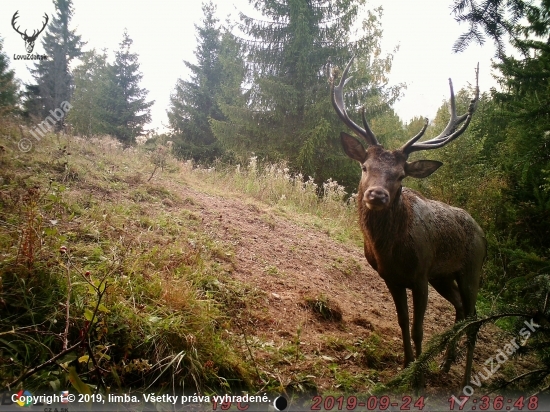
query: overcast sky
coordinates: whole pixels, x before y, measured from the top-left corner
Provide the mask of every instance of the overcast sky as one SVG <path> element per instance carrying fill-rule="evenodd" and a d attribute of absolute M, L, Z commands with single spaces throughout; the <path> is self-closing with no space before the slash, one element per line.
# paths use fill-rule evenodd
<path fill-rule="evenodd" d="M 482 47 L 473 44 L 465 53 L 452 54 L 452 45 L 459 35 L 466 30 L 466 26 L 460 26 L 450 13 L 451 0 L 412 0 L 396 1 L 368 0 L 364 10 L 382 5 L 384 9 L 382 25 L 384 31 L 383 46 L 387 53 L 398 45 L 390 78 L 391 84 L 406 83 L 407 89 L 404 96 L 394 107 L 404 122 L 417 115 L 433 119 L 440 104 L 449 94 L 447 78 L 451 77 L 456 91 L 475 80 L 474 69 L 478 61 L 480 66 L 480 87 L 483 92 L 496 85 L 491 75 L 491 60 L 495 50 L 490 42 Z M 113 51 L 117 50 L 125 27 L 134 42 L 133 51 L 138 54 L 143 78 L 141 86 L 149 90 L 148 98 L 155 101 L 152 111 L 152 122 L 150 126 L 162 131 L 167 123 L 166 111 L 170 95 L 178 78 L 186 78 L 189 74 L 184 65 L 183 60 L 193 61 L 196 45 L 194 24 L 199 24 L 202 18 L 201 1 L 161 0 L 150 1 L 130 0 L 73 0 L 75 14 L 71 24 L 87 43 L 84 50 L 108 48 L 113 59 Z M 13 54 L 24 54 L 24 42 L 11 26 L 11 17 L 19 9 L 19 22 L 23 31 L 27 27 L 29 33 L 40 27 L 43 14 L 48 13 L 51 22 L 55 10 L 51 0 L 1 0 L 0 11 L 0 36 L 4 38 L 4 50 L 10 58 L 17 77 L 25 82 L 32 81 L 28 68 L 33 66 L 26 61 L 13 61 Z M 237 9 L 251 10 L 247 0 L 217 0 L 217 15 L 222 21 L 230 14 L 237 19 Z M 33 53 L 43 53 L 40 35 Z"/>

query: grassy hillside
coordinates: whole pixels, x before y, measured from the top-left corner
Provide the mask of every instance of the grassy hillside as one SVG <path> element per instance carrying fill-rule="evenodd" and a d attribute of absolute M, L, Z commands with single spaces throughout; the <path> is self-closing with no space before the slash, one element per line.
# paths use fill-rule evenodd
<path fill-rule="evenodd" d="M 167 146 L 123 149 L 109 137 L 87 140 L 74 137 L 49 135 L 24 153 L 17 147 L 18 130 L 4 127 L 0 161 L 0 382 L 11 389 L 64 388 L 112 390 L 157 388 L 164 390 L 187 388 L 203 393 L 233 390 L 261 391 L 274 390 L 369 392 L 398 373 L 402 362 L 401 340 L 391 297 L 380 277 L 365 263 L 354 205 L 343 201 L 343 189 L 330 180 L 321 189 L 321 198 L 313 181 L 290 175 L 284 165 L 261 165 L 252 157 L 249 165 L 205 169 L 172 159 Z M 453 307 L 432 291 L 425 324 L 427 338 L 453 324 Z M 441 389 L 459 383 L 463 365 L 461 361 L 449 374 L 442 374 L 434 363 L 427 385 Z M 478 363 L 482 364 L 490 348 L 478 352 Z"/>

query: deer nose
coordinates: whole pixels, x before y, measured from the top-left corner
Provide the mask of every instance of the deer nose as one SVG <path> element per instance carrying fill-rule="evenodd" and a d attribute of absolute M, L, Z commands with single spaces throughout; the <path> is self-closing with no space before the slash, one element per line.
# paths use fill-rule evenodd
<path fill-rule="evenodd" d="M 385 189 L 381 187 L 374 187 L 368 189 L 365 191 L 363 200 L 368 204 L 372 205 L 383 206 L 387 205 L 389 202 L 389 192 Z"/>

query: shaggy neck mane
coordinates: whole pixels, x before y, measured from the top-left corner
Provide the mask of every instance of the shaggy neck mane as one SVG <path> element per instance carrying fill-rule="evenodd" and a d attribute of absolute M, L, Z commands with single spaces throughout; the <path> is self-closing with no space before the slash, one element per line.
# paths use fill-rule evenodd
<path fill-rule="evenodd" d="M 370 243 L 374 245 L 377 250 L 390 250 L 393 245 L 399 243 L 399 239 L 406 241 L 408 230 L 411 211 L 411 201 L 409 197 L 400 190 L 398 194 L 388 209 L 378 211 L 374 211 L 368 208 L 363 202 L 359 202 L 359 206 L 360 224 L 364 233 L 368 236 Z"/>

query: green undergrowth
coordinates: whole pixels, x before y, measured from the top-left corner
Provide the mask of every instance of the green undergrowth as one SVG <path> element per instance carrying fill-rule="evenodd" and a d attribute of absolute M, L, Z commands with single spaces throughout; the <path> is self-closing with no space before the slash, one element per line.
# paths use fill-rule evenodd
<path fill-rule="evenodd" d="M 189 388 L 202 392 L 249 389 L 254 386 L 253 369 L 227 331 L 232 328 L 233 317 L 261 296 L 261 292 L 238 282 L 230 276 L 234 267 L 232 246 L 210 236 L 203 225 L 199 214 L 174 191 L 163 186 L 162 180 L 147 182 L 153 168 L 147 152 L 133 149 L 124 151 L 108 138 L 90 142 L 52 136 L 37 143 L 30 153 L 21 153 L 11 141 L 2 142 L 0 184 L 0 383 L 12 389 L 59 389 L 71 384 L 80 391 L 86 389 L 108 391 L 124 388 Z M 174 175 L 180 170 L 173 160 L 161 173 Z"/>

